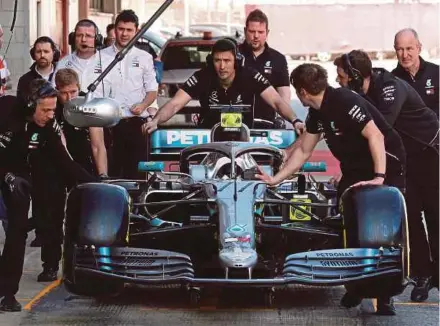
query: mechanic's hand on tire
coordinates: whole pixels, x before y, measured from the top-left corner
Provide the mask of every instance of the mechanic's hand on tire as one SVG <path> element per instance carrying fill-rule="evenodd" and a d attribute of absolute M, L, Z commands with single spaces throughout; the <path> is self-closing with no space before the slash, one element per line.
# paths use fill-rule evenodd
<path fill-rule="evenodd" d="M 142 132 L 145 136 L 147 133 L 150 134 L 154 131 L 157 130 L 157 121 L 154 119 L 142 125 Z"/>
<path fill-rule="evenodd" d="M 384 181 L 384 178 L 378 177 L 375 178 L 371 180 L 365 181 L 361 181 L 351 186 L 352 187 L 364 186 L 369 185 L 383 185 Z"/>

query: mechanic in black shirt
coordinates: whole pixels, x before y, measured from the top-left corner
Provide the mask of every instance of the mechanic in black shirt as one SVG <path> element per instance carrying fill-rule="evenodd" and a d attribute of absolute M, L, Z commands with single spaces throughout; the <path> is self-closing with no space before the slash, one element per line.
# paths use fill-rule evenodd
<path fill-rule="evenodd" d="M 404 191 L 405 185 L 404 169 L 405 159 L 405 153 L 401 139 L 398 135 L 373 105 L 355 93 L 345 88 L 334 89 L 328 85 L 326 70 L 317 64 L 302 64 L 293 70 L 290 78 L 299 98 L 303 105 L 310 108 L 306 121 L 306 130 L 300 138 L 302 140 L 299 146 L 291 145 L 286 151 L 287 160 L 283 168 L 274 176 L 269 176 L 262 171 L 255 176 L 271 185 L 276 185 L 296 173 L 308 159 L 323 134 L 330 151 L 340 161 L 340 165 L 343 175 L 338 187 L 338 199 L 349 186 L 372 185 L 380 185 L 385 184 L 396 187 Z M 377 314 L 396 314 L 391 298 L 378 298 Z M 361 299 L 350 293 L 346 293 L 341 302 L 345 307 L 353 307 L 361 303 Z"/>
<path fill-rule="evenodd" d="M 61 141 L 60 128 L 54 119 L 57 92 L 49 82 L 38 78 L 31 84 L 31 96 L 26 107 L 17 106 L 19 102 L 16 97 L 9 96 L 0 98 L 0 153 L 0 186 L 7 209 L 8 219 L 8 227 L 0 265 L 0 296 L 4 297 L 0 305 L 0 310 L 7 311 L 21 311 L 21 306 L 15 298 L 22 273 L 28 227 L 28 214 L 32 189 L 31 182 L 31 175 L 33 155 L 38 151 L 43 151 L 52 158 L 60 172 L 71 186 L 77 183 L 94 181 L 96 180 L 71 159 Z"/>
<path fill-rule="evenodd" d="M 285 102 L 290 104 L 291 98 L 288 67 L 286 59 L 284 55 L 269 46 L 266 41 L 269 31 L 269 25 L 267 16 L 259 9 L 254 9 L 248 16 L 246 20 L 245 33 L 245 41 L 239 47 L 239 51 L 245 58 L 245 67 L 249 67 L 255 69 L 263 75 L 277 91 Z M 270 105 L 258 96 L 255 101 L 255 118 L 263 119 L 270 121 L 274 121 L 276 113 L 270 106 Z"/>
<path fill-rule="evenodd" d="M 425 61 L 420 55 L 421 49 L 421 44 L 417 32 L 413 29 L 407 28 L 400 31 L 395 35 L 394 46 L 398 61 L 398 66 L 391 72 L 396 76 L 406 81 L 412 86 L 413 86 L 420 95 L 427 106 L 435 112 L 438 119 L 439 115 L 439 90 L 439 66 L 433 63 Z"/>
<path fill-rule="evenodd" d="M 74 161 L 78 163 L 91 174 L 99 175 L 103 179 L 108 178 L 108 169 L 107 152 L 104 140 L 104 133 L 103 128 L 94 127 L 86 128 L 78 128 L 71 125 L 64 119 L 63 112 L 63 107 L 65 103 L 80 95 L 79 75 L 72 69 L 66 68 L 57 71 L 55 78 L 55 82 L 58 93 L 57 109 L 55 114 L 56 118 L 62 129 L 65 139 L 67 148 Z"/>
<path fill-rule="evenodd" d="M 303 123 L 296 116 L 290 106 L 284 101 L 261 73 L 242 67 L 242 58 L 240 57 L 234 42 L 226 38 L 217 41 L 213 46 L 211 55 L 208 59 L 208 66 L 194 73 L 178 91 L 174 97 L 159 109 L 153 120 L 143 124 L 143 131 L 150 133 L 157 129 L 158 124 L 165 122 L 180 110 L 193 98 L 199 100 L 201 105 L 200 124 L 202 128 L 211 128 L 220 121 L 220 110 L 211 109 L 209 105 L 235 105 L 240 104 L 253 105 L 256 97 L 261 96 L 276 111 L 284 118 L 291 122 L 298 133 L 302 133 Z M 254 112 L 243 112 L 243 121 L 248 127 L 253 128 Z"/>
<path fill-rule="evenodd" d="M 438 287 L 439 209 L 439 156 L 438 152 L 439 136 L 439 122 L 435 113 L 427 107 L 416 90 L 406 82 L 382 68 L 372 68 L 372 63 L 366 52 L 355 50 L 335 60 L 338 74 L 338 82 L 344 87 L 348 87 L 357 92 L 364 95 L 383 115 L 387 121 L 399 134 L 404 144 L 407 155 L 406 180 L 406 198 L 411 250 L 412 274 L 417 282 L 410 296 L 413 301 L 423 301 L 427 299 L 429 290 L 433 284 Z M 422 220 L 422 210 L 424 214 L 428 232 L 429 245 Z M 432 266 L 429 247 L 435 265 Z"/>

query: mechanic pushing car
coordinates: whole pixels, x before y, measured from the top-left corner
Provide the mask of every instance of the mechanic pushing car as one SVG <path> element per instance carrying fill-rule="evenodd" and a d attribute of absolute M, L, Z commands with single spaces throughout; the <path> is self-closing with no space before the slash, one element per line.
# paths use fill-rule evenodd
<path fill-rule="evenodd" d="M 290 104 L 291 96 L 288 67 L 286 57 L 282 54 L 269 46 L 266 41 L 269 33 L 269 22 L 265 13 L 258 9 L 254 9 L 248 16 L 246 20 L 245 33 L 245 41 L 238 48 L 245 58 L 245 66 L 255 69 L 268 79 L 271 84 L 286 102 Z M 276 114 L 268 104 L 260 97 L 255 97 L 255 117 L 266 120 L 274 121 Z"/>
<path fill-rule="evenodd" d="M 90 175 L 76 163 L 72 160 L 62 143 L 60 133 L 60 127 L 54 119 L 57 97 L 57 92 L 50 83 L 42 79 L 36 79 L 31 83 L 30 94 L 26 107 L 19 107 L 17 97 L 7 96 L 1 99 L 0 152 L 0 167 L 1 187 L 8 214 L 8 227 L 3 251 L 0 264 L 0 296 L 4 297 L 0 305 L 0 310 L 7 311 L 21 311 L 21 304 L 14 298 L 18 290 L 23 267 L 28 226 L 28 214 L 32 190 L 31 181 L 31 168 L 33 156 L 40 151 L 51 157 L 67 182 L 71 184 L 97 181 L 94 177 Z M 59 238 L 59 253 L 61 258 L 61 245 L 62 237 Z"/>
<path fill-rule="evenodd" d="M 372 68 L 372 63 L 366 52 L 358 50 L 354 50 L 335 60 L 338 76 L 337 80 L 342 87 L 347 87 L 361 94 L 379 110 L 388 122 L 399 134 L 404 144 L 407 156 L 406 161 L 406 201 L 407 207 L 410 239 L 412 272 L 416 284 L 411 294 L 411 300 L 418 302 L 425 301 L 428 297 L 428 292 L 433 286 L 438 287 L 439 225 L 439 156 L 438 152 L 439 142 L 439 122 L 436 113 L 428 107 L 416 90 L 406 82 L 382 68 Z M 424 211 L 428 234 L 429 246 L 422 218 L 422 211 Z M 430 252 L 434 263 L 431 263 Z"/>
<path fill-rule="evenodd" d="M 276 185 L 288 178 L 298 171 L 311 155 L 313 150 L 323 134 L 330 150 L 335 157 L 339 160 L 343 177 L 339 183 L 337 196 L 339 200 L 345 190 L 351 186 L 372 185 L 380 185 L 385 184 L 396 187 L 403 191 L 405 187 L 404 167 L 405 163 L 405 153 L 401 139 L 374 106 L 360 96 L 345 88 L 334 89 L 328 85 L 326 70 L 317 64 L 302 64 L 292 71 L 290 79 L 302 104 L 310 108 L 306 121 L 306 130 L 301 137 L 302 141 L 299 146 L 291 145 L 286 151 L 287 160 L 283 168 L 274 176 L 270 176 L 262 171 L 255 176 L 271 185 Z M 385 315 L 395 315 L 395 309 L 391 298 L 378 298 L 377 313 Z M 348 291 L 340 302 L 346 307 L 354 307 L 360 304 L 362 299 Z"/>
<path fill-rule="evenodd" d="M 243 57 L 238 51 L 236 43 L 228 38 L 218 40 L 214 45 L 211 54 L 207 59 L 207 67 L 195 72 L 185 83 L 171 100 L 161 107 L 153 119 L 143 125 L 143 131 L 150 133 L 157 129 L 158 125 L 167 121 L 186 105 L 193 98 L 199 100 L 201 105 L 200 124 L 202 128 L 211 128 L 220 121 L 220 111 L 209 108 L 210 106 L 221 105 L 252 105 L 252 111 L 243 113 L 243 121 L 247 126 L 252 127 L 254 118 L 253 104 L 256 96 L 260 95 L 269 105 L 285 119 L 291 122 L 297 132 L 302 133 L 304 125 L 296 116 L 291 107 L 280 96 L 275 89 L 263 75 L 256 71 L 243 67 Z"/>

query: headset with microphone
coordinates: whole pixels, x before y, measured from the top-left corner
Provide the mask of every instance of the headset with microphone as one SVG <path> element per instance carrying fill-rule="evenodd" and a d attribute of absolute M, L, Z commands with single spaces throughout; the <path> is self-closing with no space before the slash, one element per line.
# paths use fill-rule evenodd
<path fill-rule="evenodd" d="M 362 93 L 363 84 L 364 82 L 364 78 L 359 70 L 353 67 L 352 65 L 348 54 L 343 54 L 342 57 L 342 62 L 344 71 L 348 74 L 349 78 L 348 84 L 349 88 L 353 90 L 358 93 Z"/>
<path fill-rule="evenodd" d="M 104 46 L 104 38 L 101 33 L 100 35 L 99 29 L 95 22 L 89 19 L 83 19 L 79 21 L 78 21 L 73 32 L 69 33 L 68 40 L 68 44 L 73 47 L 75 47 L 75 43 L 76 31 L 80 24 L 85 23 L 87 23 L 91 25 L 95 28 L 94 47 L 94 48 L 98 49 Z"/>

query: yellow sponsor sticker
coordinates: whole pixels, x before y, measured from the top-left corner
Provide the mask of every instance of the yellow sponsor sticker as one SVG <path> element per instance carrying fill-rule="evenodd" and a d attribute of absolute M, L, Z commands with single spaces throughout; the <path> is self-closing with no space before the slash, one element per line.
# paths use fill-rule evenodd
<path fill-rule="evenodd" d="M 290 220 L 293 221 L 309 221 L 311 220 L 311 216 L 301 211 L 294 206 L 290 206 Z M 294 203 L 312 203 L 311 199 L 307 198 L 292 198 L 290 201 Z M 305 210 L 309 212 L 311 212 L 311 207 L 309 206 L 298 206 Z"/>
<path fill-rule="evenodd" d="M 221 127 L 226 128 L 240 128 L 242 125 L 242 114 L 240 113 L 221 113 Z"/>

